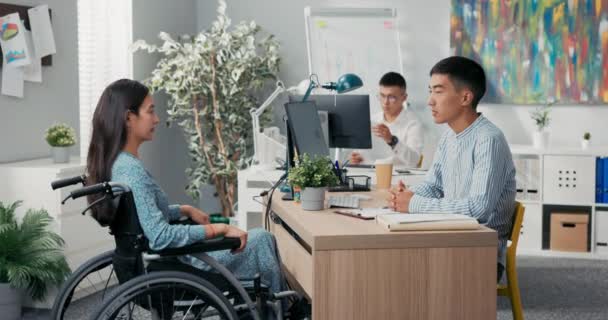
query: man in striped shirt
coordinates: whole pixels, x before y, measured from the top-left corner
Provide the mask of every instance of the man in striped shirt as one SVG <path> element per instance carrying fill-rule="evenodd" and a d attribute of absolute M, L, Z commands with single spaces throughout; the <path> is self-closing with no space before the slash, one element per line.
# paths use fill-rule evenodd
<path fill-rule="evenodd" d="M 497 231 L 498 235 L 498 252 L 497 275 L 499 280 L 504 272 L 507 239 L 510 232 L 515 204 L 515 171 L 509 146 L 501 130 L 481 114 L 476 112 L 476 108 L 486 89 L 486 80 L 483 68 L 471 59 L 453 56 L 442 60 L 431 69 L 429 105 L 435 122 L 439 124 L 447 123 L 451 130 L 447 130 L 440 140 L 434 161 L 424 182 L 409 189 L 401 182 L 399 188 L 392 193 L 388 203 L 394 210 L 407 213 L 456 213 L 475 217 L 480 223 Z"/>

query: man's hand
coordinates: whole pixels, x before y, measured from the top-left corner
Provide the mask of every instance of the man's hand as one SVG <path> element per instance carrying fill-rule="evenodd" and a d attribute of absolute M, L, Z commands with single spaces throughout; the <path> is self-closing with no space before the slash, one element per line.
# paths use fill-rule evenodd
<path fill-rule="evenodd" d="M 350 163 L 354 164 L 358 164 L 362 163 L 364 159 L 363 158 L 358 152 L 352 152 L 350 158 Z"/>
<path fill-rule="evenodd" d="M 394 211 L 406 213 L 409 212 L 409 205 L 410 201 L 414 194 L 411 190 L 405 188 L 405 187 L 401 181 L 397 190 L 393 190 L 389 191 L 390 195 L 388 201 L 388 206 Z"/>
<path fill-rule="evenodd" d="M 205 213 L 199 209 L 196 208 L 188 205 L 182 205 L 181 207 L 180 205 L 180 210 L 183 214 L 184 215 L 188 217 L 193 221 L 200 225 L 204 225 L 209 224 L 210 219 L 208 214 Z"/>
<path fill-rule="evenodd" d="M 390 143 L 391 142 L 392 134 L 390 130 L 386 125 L 382 124 L 378 124 L 372 128 L 373 133 L 378 137 L 382 138 L 386 143 Z"/>

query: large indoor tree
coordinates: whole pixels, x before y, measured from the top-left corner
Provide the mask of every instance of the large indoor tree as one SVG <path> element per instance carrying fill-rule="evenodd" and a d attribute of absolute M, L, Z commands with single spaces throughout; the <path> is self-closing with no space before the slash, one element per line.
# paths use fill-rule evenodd
<path fill-rule="evenodd" d="M 233 215 L 238 170 L 246 167 L 252 155 L 252 128 L 249 110 L 257 105 L 256 95 L 269 79 L 276 79 L 280 62 L 278 41 L 271 35 L 261 38 L 259 26 L 254 22 L 241 22 L 231 28 L 231 21 L 226 15 L 226 1 L 220 0 L 217 19 L 210 28 L 192 36 L 185 35 L 176 40 L 162 31 L 159 36 L 163 43 L 159 45 L 149 44 L 141 40 L 135 41 L 134 50 L 145 49 L 150 53 L 157 52 L 162 56 L 146 83 L 154 91 L 163 91 L 169 96 L 168 123 L 176 123 L 182 128 L 187 140 L 191 167 L 186 170 L 189 181 L 186 191 L 195 199 L 200 198 L 200 185 L 208 183 L 215 185 L 224 216 Z"/>

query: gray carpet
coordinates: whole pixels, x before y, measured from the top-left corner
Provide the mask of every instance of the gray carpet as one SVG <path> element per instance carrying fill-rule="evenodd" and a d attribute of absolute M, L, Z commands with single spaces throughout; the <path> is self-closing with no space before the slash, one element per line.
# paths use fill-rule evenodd
<path fill-rule="evenodd" d="M 538 320 L 551 320 L 555 319 L 566 320 L 603 320 L 608 319 L 608 260 L 592 260 L 538 257 L 525 257 L 518 257 L 518 274 L 525 319 Z M 511 308 L 508 298 L 500 297 L 497 304 L 498 314 L 498 320 L 512 319 Z"/>
<path fill-rule="evenodd" d="M 520 256 L 518 260 L 518 272 L 525 319 L 532 320 L 604 320 L 608 319 L 608 260 L 592 260 Z M 510 304 L 508 298 L 499 297 L 498 302 L 498 320 L 512 319 Z M 24 320 L 43 320 L 49 318 L 49 312 L 45 310 L 24 310 Z"/>

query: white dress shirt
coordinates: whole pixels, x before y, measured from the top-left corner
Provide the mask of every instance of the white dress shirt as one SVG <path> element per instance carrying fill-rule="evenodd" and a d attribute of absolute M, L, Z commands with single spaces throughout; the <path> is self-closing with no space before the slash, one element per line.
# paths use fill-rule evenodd
<path fill-rule="evenodd" d="M 363 163 L 368 164 L 373 164 L 375 160 L 384 159 L 392 157 L 394 166 L 413 168 L 418 165 L 423 148 L 423 132 L 421 124 L 413 112 L 404 107 L 400 113 L 394 121 L 390 123 L 385 120 L 384 116 L 384 112 L 379 112 L 371 116 L 371 121 L 372 127 L 381 123 L 386 125 L 394 136 L 398 137 L 398 143 L 392 148 L 382 139 L 374 136 L 372 131 L 372 140 L 373 146 L 371 150 L 356 150 L 363 158 Z"/>

